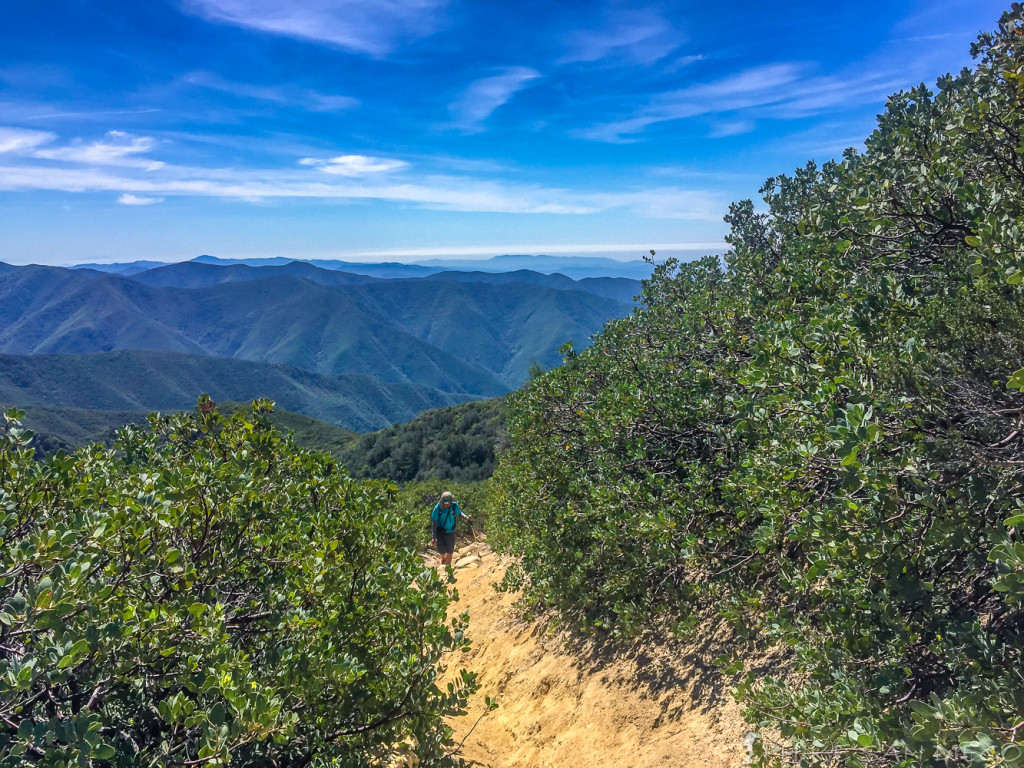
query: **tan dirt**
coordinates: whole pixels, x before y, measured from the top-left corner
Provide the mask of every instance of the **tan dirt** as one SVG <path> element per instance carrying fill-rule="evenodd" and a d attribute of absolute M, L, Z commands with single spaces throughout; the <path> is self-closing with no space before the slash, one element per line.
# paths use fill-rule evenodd
<path fill-rule="evenodd" d="M 451 721 L 457 743 L 465 738 L 462 756 L 484 768 L 669 768 L 716 768 L 742 765 L 746 756 L 744 741 L 748 728 L 729 692 L 732 680 L 723 677 L 710 662 L 728 643 L 711 631 L 706 642 L 684 644 L 653 633 L 628 650 L 600 648 L 570 633 L 549 631 L 543 622 L 527 623 L 518 618 L 513 606 L 515 596 L 496 592 L 492 586 L 502 577 L 506 564 L 481 541 L 456 550 L 455 569 L 459 599 L 454 609 L 469 612 L 471 650 L 450 660 L 450 676 L 461 667 L 477 672 L 481 690 L 470 701 L 468 713 Z M 498 700 L 499 709 L 485 714 L 484 696 Z"/>

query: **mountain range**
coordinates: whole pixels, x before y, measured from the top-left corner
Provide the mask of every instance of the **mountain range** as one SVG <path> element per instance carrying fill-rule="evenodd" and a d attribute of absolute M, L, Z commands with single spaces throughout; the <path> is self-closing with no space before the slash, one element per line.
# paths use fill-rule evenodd
<path fill-rule="evenodd" d="M 573 279 L 593 277 L 614 277 L 642 280 L 650 276 L 653 267 L 642 259 L 620 260 L 602 257 L 592 257 L 507 254 L 485 259 L 433 259 L 417 262 L 353 262 L 337 260 L 312 260 L 308 262 L 323 269 L 348 272 L 387 279 L 417 277 L 422 277 L 444 271 L 507 272 L 527 270 L 545 274 L 559 273 Z M 285 257 L 226 259 L 202 254 L 192 262 L 224 266 L 241 265 L 255 267 L 284 266 L 296 260 Z M 133 275 L 153 268 L 167 266 L 167 262 L 139 261 L 103 264 L 97 263 L 79 264 L 74 268 L 84 268 L 124 275 Z M 704 251 L 695 251 L 693 256 L 704 255 Z"/>
<path fill-rule="evenodd" d="M 568 340 L 582 347 L 605 322 L 629 313 L 641 284 L 625 278 L 572 278 L 523 270 L 505 273 L 444 271 L 422 276 L 386 279 L 298 262 L 260 266 L 193 261 L 118 273 L 95 269 L 0 265 L 0 366 L 0 401 L 26 405 L 132 410 L 188 407 L 199 393 L 207 390 L 215 399 L 240 400 L 269 395 L 285 408 L 352 429 L 365 431 L 408 419 L 424 409 L 504 394 L 524 381 L 532 364 L 548 367 L 561 363 L 558 348 Z"/>

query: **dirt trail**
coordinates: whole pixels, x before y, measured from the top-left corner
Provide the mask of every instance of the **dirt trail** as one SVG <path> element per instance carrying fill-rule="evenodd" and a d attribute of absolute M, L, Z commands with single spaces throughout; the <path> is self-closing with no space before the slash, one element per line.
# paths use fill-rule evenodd
<path fill-rule="evenodd" d="M 471 702 L 468 714 L 451 722 L 457 741 L 465 738 L 463 756 L 486 768 L 655 768 L 716 768 L 742 765 L 746 754 L 743 741 L 747 730 L 728 688 L 709 660 L 721 652 L 721 642 L 712 638 L 702 647 L 661 641 L 642 643 L 632 653 L 611 653 L 566 635 L 549 633 L 541 623 L 524 623 L 512 611 L 513 596 L 498 593 L 491 587 L 504 574 L 504 563 L 482 542 L 460 547 L 455 556 L 459 611 L 469 610 L 472 650 L 453 660 L 453 665 L 478 672 L 481 689 Z M 500 708 L 483 716 L 485 694 L 497 699 Z"/>

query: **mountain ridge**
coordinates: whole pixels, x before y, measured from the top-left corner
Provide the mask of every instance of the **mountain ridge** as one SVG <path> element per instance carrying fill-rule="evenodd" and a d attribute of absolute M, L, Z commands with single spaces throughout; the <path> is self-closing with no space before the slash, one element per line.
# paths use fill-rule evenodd
<path fill-rule="evenodd" d="M 446 391 L 474 396 L 499 396 L 524 381 L 533 362 L 549 368 L 560 363 L 558 348 L 568 340 L 582 347 L 606 321 L 629 313 L 632 305 L 584 291 L 568 291 L 522 283 L 468 283 L 455 280 L 386 280 L 327 286 L 290 274 L 276 274 L 262 279 L 186 288 L 148 285 L 136 278 L 30 265 L 0 272 L 0 351 L 13 354 L 92 353 L 123 349 L 146 349 L 287 364 L 324 374 L 363 373 L 389 382 L 415 382 Z"/>
<path fill-rule="evenodd" d="M 90 268 L 101 271 L 129 275 L 153 268 L 178 263 L 196 262 L 214 265 L 281 266 L 293 261 L 304 261 L 324 269 L 337 270 L 383 278 L 420 277 L 444 271 L 474 271 L 496 273 L 527 269 L 546 274 L 560 273 L 575 279 L 591 277 L 620 277 L 640 280 L 649 278 L 653 267 L 641 258 L 626 260 L 592 256 L 553 256 L 542 254 L 504 254 L 481 259 L 436 258 L 403 262 L 357 262 L 332 259 L 304 259 L 293 257 L 258 257 L 233 259 L 204 255 L 179 262 L 159 262 L 151 261 L 117 262 L 107 264 L 91 263 L 76 265 L 71 268 Z M 699 249 L 693 251 L 694 257 L 705 255 L 711 251 Z"/>

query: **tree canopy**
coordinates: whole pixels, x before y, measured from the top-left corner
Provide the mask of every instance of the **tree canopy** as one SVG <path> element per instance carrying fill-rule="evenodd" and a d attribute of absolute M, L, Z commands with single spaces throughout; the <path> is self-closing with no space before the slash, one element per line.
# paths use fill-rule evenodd
<path fill-rule="evenodd" d="M 490 478 L 496 463 L 496 453 L 504 435 L 505 408 L 503 399 L 495 398 L 425 412 L 408 422 L 354 438 L 338 455 L 353 476 L 393 480 L 400 483 L 414 481 L 451 480 L 462 483 L 476 482 Z"/>

